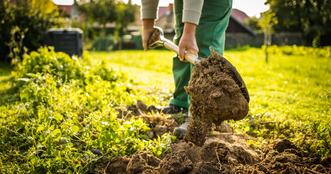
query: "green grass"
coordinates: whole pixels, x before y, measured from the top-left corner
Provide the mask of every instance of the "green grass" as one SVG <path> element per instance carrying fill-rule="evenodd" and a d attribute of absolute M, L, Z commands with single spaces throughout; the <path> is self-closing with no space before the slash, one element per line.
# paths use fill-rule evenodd
<path fill-rule="evenodd" d="M 175 54 L 174 52 L 162 50 L 150 50 L 146 52 L 142 51 L 126 51 L 104 52 L 90 52 L 90 55 L 97 61 L 101 59 L 105 59 L 109 60 L 109 63 L 128 74 L 128 77 L 138 83 L 143 85 L 148 88 L 157 88 L 170 89 L 174 88 L 174 85 L 172 71 L 172 58 Z"/>
<path fill-rule="evenodd" d="M 326 114 L 330 111 L 324 109 L 331 105 L 330 104 L 326 97 L 326 92 L 331 91 L 331 74 L 329 68 L 331 64 L 330 59 L 326 58 L 295 56 L 271 55 L 268 65 L 265 63 L 263 53 L 260 49 L 255 49 L 251 49 L 246 51 L 240 52 L 233 51 L 229 52 L 225 52 L 225 56 L 236 66 L 239 72 L 243 77 L 251 96 L 251 113 L 255 114 L 269 112 L 277 116 L 290 114 L 293 115 L 299 115 L 304 114 L 317 115 Z"/>
<path fill-rule="evenodd" d="M 331 63 L 330 58 L 320 57 L 288 55 L 279 54 L 275 55 L 269 55 L 269 62 L 266 64 L 263 50 L 256 48 L 237 50 L 234 49 L 225 51 L 225 56 L 237 69 L 242 76 L 247 86 L 251 99 L 249 116 L 242 121 L 233 124 L 236 128 L 244 130 L 249 134 L 258 137 L 262 137 L 271 140 L 279 138 L 289 138 L 295 142 L 300 143 L 304 135 L 308 132 L 305 147 L 307 151 L 319 149 L 314 145 L 309 145 L 309 143 L 314 143 L 316 139 L 322 143 L 327 144 L 331 141 L 326 139 L 331 136 L 330 118 L 331 113 L 330 111 L 331 105 L 330 101 L 331 95 L 331 75 L 330 71 Z M 172 57 L 174 53 L 167 51 L 150 50 L 146 52 L 140 51 L 93 52 L 91 52 L 91 56 L 96 60 L 102 58 L 106 58 L 116 67 L 129 74 L 129 77 L 139 82 L 143 82 L 142 85 L 147 88 L 154 86 L 162 87 L 172 90 L 174 85 L 172 78 Z M 261 122 L 271 122 L 272 125 L 262 125 Z M 327 149 L 322 149 L 319 153 L 326 153 Z"/>
<path fill-rule="evenodd" d="M 242 76 L 248 88 L 251 98 L 250 106 L 252 114 L 263 113 L 269 112 L 273 114 L 281 115 L 287 113 L 293 113 L 301 114 L 308 113 L 313 115 L 326 114 L 325 106 L 331 106 L 326 97 L 326 92 L 331 91 L 331 74 L 329 68 L 331 64 L 329 58 L 275 55 L 270 55 L 268 64 L 265 63 L 264 53 L 261 49 L 251 48 L 249 50 L 243 51 L 225 51 L 225 56 L 237 69 Z M 118 68 L 127 73 L 130 78 L 142 83 L 147 87 L 155 85 L 161 87 L 170 88 L 174 85 L 172 73 L 172 57 L 174 53 L 167 51 L 160 51 L 150 50 L 146 52 L 140 51 L 93 52 L 89 53 L 96 60 L 106 57 L 113 66 Z"/>

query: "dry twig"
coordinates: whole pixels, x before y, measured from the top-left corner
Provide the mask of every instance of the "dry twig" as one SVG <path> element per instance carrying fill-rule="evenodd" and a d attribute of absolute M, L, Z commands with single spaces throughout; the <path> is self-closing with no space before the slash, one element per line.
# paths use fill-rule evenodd
<path fill-rule="evenodd" d="M 137 102 L 136 104 L 136 107 L 140 115 L 144 115 L 138 106 Z"/>
<path fill-rule="evenodd" d="M 316 174 L 322 174 L 322 173 L 312 170 L 311 170 L 307 168 L 306 170 L 309 172 Z"/>
<path fill-rule="evenodd" d="M 220 161 L 217 150 L 218 150 L 218 146 L 219 142 L 217 142 L 216 151 L 215 149 L 217 159 L 218 161 L 218 163 L 220 166 L 219 170 L 221 170 L 222 165 L 221 165 Z"/>
<path fill-rule="evenodd" d="M 304 143 L 305 141 L 307 136 L 310 132 L 309 130 L 305 135 L 302 141 L 299 146 L 300 148 Z"/>

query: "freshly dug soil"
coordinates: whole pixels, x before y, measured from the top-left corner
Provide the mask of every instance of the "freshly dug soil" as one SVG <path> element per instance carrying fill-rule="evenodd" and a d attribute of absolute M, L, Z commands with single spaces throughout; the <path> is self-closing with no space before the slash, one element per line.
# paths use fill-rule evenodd
<path fill-rule="evenodd" d="M 224 58 L 218 54 L 211 48 L 212 56 L 206 59 L 201 60 L 193 69 L 193 70 L 189 84 L 185 89 L 188 94 L 192 96 L 190 110 L 192 118 L 187 130 L 184 140 L 192 142 L 202 147 L 206 139 L 206 135 L 211 131 L 212 122 L 219 126 L 224 120 L 231 120 L 229 119 L 238 120 L 243 119 L 247 114 L 249 110 L 248 101 L 249 103 L 249 96 L 245 85 L 239 74 L 233 66 Z"/>
<path fill-rule="evenodd" d="M 162 160 L 150 155 L 145 152 L 137 152 L 130 158 L 126 156 L 117 158 L 111 162 L 107 161 L 95 167 L 99 168 L 97 173 L 106 173 L 110 174 L 127 173 L 158 174 L 182 174 L 186 173 L 191 174 L 208 173 L 217 174 L 228 173 L 226 174 L 257 173 L 282 173 L 286 174 L 297 173 L 327 173 L 331 174 L 331 158 L 309 157 L 304 157 L 299 149 L 287 140 L 278 141 L 273 148 L 276 150 L 270 150 L 264 153 L 258 150 L 251 149 L 246 142 L 245 137 L 237 135 L 229 135 L 225 137 L 213 138 L 208 138 L 205 144 L 201 147 L 189 142 L 180 141 L 171 145 L 171 153 L 168 153 Z M 280 146 L 284 148 L 282 150 L 275 148 Z"/>

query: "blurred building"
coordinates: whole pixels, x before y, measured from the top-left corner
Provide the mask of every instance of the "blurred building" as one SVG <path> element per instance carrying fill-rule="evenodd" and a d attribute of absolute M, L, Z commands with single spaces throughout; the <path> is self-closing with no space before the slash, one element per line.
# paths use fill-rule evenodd
<path fill-rule="evenodd" d="M 57 6 L 61 12 L 67 14 L 67 17 L 71 18 L 71 19 L 76 21 L 81 19 L 79 17 L 78 5 L 76 1 L 77 0 L 74 0 L 74 1 L 73 5 L 57 5 Z"/>
<path fill-rule="evenodd" d="M 244 22 L 250 18 L 246 13 L 240 10 L 236 9 L 232 9 L 228 27 L 226 31 L 226 39 L 225 46 L 228 47 L 245 46 L 243 45 L 259 46 L 263 45 L 264 39 L 264 34 L 258 34 L 245 24 Z M 164 30 L 164 34 L 167 39 L 172 40 L 174 36 L 175 32 L 174 28 L 175 26 L 175 20 L 173 8 L 173 4 L 169 4 L 169 6 L 165 7 L 159 7 L 158 12 L 158 18 L 155 25 L 160 27 Z M 277 33 L 272 35 L 272 44 L 281 45 L 303 45 L 303 37 L 301 33 Z M 139 35 L 142 28 L 142 22 L 141 17 L 140 10 L 138 10 L 136 16 L 137 16 L 136 21 L 128 26 L 127 31 L 132 35 Z M 75 20 L 81 20 L 78 11 L 78 6 L 74 4 L 72 5 L 58 5 L 58 8 L 63 10 L 70 14 L 71 18 Z M 107 23 L 106 28 L 111 30 L 115 28 L 117 24 L 113 23 Z M 97 28 L 101 28 L 100 24 L 94 23 L 93 26 Z"/>

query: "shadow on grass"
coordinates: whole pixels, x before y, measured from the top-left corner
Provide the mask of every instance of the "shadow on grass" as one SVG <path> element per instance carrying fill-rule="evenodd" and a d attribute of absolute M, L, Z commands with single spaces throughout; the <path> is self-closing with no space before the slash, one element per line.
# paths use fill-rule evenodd
<path fill-rule="evenodd" d="M 0 106 L 1 106 L 9 101 L 5 100 L 12 97 L 9 97 L 17 91 L 17 90 L 14 89 L 12 84 L 13 80 L 11 73 L 12 69 L 12 67 L 10 63 L 4 62 L 0 62 Z"/>
<path fill-rule="evenodd" d="M 1 62 L 0 60 L 0 77 L 7 76 L 11 75 L 12 67 L 10 63 L 6 62 Z"/>

